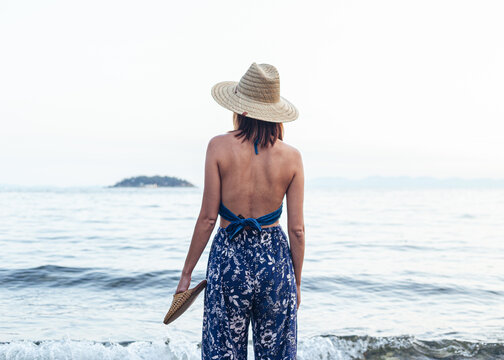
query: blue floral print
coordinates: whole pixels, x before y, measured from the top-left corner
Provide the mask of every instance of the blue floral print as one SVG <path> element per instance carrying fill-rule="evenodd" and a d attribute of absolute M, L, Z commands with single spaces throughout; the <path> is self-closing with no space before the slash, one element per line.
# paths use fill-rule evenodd
<path fill-rule="evenodd" d="M 247 360 L 248 330 L 250 324 L 252 325 L 255 360 L 287 360 L 296 358 L 297 336 L 297 296 L 295 278 L 291 254 L 286 234 L 280 225 L 261 229 L 245 228 L 231 240 L 224 228 L 219 227 L 212 243 L 206 272 L 207 284 L 204 295 L 204 307 L 202 341 L 202 360 L 218 360 L 222 359 L 235 360 Z"/>

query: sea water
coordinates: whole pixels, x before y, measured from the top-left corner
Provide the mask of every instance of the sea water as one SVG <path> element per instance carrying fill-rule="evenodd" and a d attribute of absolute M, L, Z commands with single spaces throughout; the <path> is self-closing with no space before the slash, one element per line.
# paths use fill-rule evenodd
<path fill-rule="evenodd" d="M 306 249 L 302 277 L 302 300 L 298 315 L 298 359 L 504 359 L 504 189 L 344 189 L 307 187 L 305 196 Z M 189 310 L 167 327 L 162 322 L 176 288 L 201 204 L 202 190 L 182 188 L 133 189 L 96 187 L 78 188 L 4 188 L 0 192 L 0 359 L 199 359 L 204 296 L 199 296 Z M 215 230 L 193 273 L 191 286 L 204 279 L 209 249 Z M 249 359 L 253 359 L 252 338 L 249 333 Z M 283 213 L 281 223 L 285 230 L 287 215 Z"/>

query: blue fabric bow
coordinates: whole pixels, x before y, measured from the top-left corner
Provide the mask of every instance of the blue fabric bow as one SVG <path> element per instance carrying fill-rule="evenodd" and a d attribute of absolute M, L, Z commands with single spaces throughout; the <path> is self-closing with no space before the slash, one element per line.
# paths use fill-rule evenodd
<path fill-rule="evenodd" d="M 226 231 L 232 240 L 244 227 L 249 226 L 256 229 L 256 230 L 260 231 L 262 230 L 261 226 L 255 218 L 246 218 L 244 219 L 238 218 L 238 220 L 231 221 L 229 225 L 226 227 Z"/>
<path fill-rule="evenodd" d="M 241 218 L 237 216 L 227 208 L 226 208 L 221 201 L 219 209 L 219 213 L 222 217 L 231 222 L 225 229 L 232 240 L 244 227 L 249 226 L 259 231 L 263 230 L 262 229 L 261 225 L 269 225 L 275 223 L 280 217 L 282 212 L 283 202 L 278 209 L 266 215 L 262 216 L 258 218 Z"/>

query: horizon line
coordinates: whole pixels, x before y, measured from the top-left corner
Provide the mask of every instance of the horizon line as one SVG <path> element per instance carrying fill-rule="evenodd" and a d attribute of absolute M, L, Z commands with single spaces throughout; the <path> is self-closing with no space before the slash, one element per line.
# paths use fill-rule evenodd
<path fill-rule="evenodd" d="M 332 182 L 336 185 L 344 185 L 343 183 L 359 185 L 358 183 L 362 184 L 366 182 L 370 185 L 369 181 L 401 181 L 405 182 L 420 181 L 442 182 L 446 184 L 450 182 L 466 182 L 470 183 L 479 182 L 483 182 L 502 183 L 504 186 L 504 178 L 488 177 L 465 177 L 455 176 L 443 177 L 422 175 L 418 176 L 398 175 L 391 176 L 375 175 L 368 175 L 370 176 L 358 177 L 332 176 L 325 176 L 317 177 L 305 180 L 305 185 L 313 185 L 317 183 L 319 185 L 328 184 Z M 94 188 L 99 187 L 108 188 L 113 185 L 108 184 L 92 184 L 84 185 L 80 184 L 68 185 L 42 184 L 24 184 L 0 183 L 0 188 L 11 188 L 15 187 L 20 188 L 77 188 Z M 192 184 L 197 188 L 202 188 L 202 186 L 196 184 Z M 184 180 L 184 178 L 178 178 Z"/>

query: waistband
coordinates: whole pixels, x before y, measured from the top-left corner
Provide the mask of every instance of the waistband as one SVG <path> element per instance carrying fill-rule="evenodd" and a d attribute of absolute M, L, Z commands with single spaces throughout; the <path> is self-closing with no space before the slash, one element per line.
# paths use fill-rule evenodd
<path fill-rule="evenodd" d="M 251 241 L 255 242 L 257 238 L 260 244 L 264 238 L 267 242 L 272 241 L 278 241 L 283 243 L 288 243 L 288 237 L 280 224 L 274 226 L 263 228 L 260 230 L 253 228 L 243 229 L 236 233 L 234 237 L 231 237 L 229 233 L 225 227 L 219 226 L 215 235 L 215 239 L 221 239 L 220 241 L 227 239 L 224 241 L 232 243 L 238 240 L 238 239 L 247 241 Z"/>
<path fill-rule="evenodd" d="M 283 230 L 281 224 L 277 224 L 277 225 L 269 227 L 261 227 L 261 231 L 270 231 L 270 232 L 278 229 Z M 224 227 L 218 226 L 217 231 L 226 231 L 226 227 Z M 258 232 L 260 231 L 254 228 L 252 228 L 248 231 Z"/>

